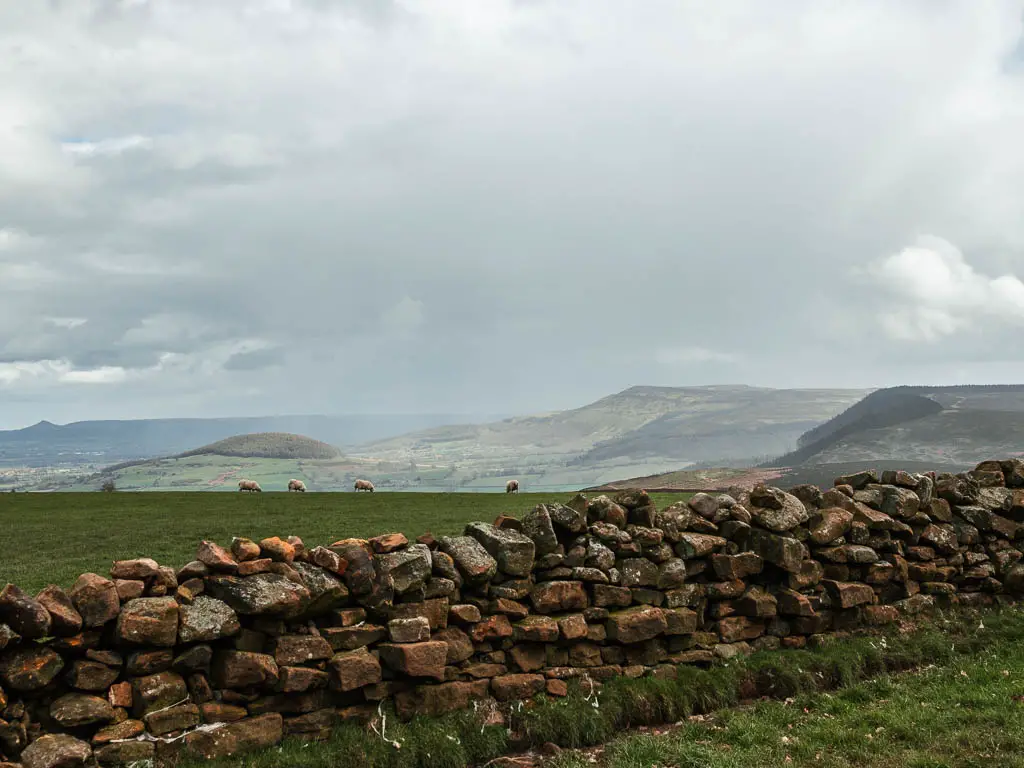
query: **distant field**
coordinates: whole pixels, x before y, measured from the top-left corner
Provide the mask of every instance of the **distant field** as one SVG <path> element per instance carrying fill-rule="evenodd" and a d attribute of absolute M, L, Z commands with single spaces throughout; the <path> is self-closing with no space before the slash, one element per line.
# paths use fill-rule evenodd
<path fill-rule="evenodd" d="M 521 515 L 538 503 L 568 500 L 572 494 L 454 494 L 402 493 L 360 494 L 350 493 L 264 494 L 167 492 L 163 493 L 96 493 L 0 494 L 0 586 L 9 581 L 33 592 L 52 582 L 67 587 L 83 572 L 107 573 L 112 560 L 145 556 L 177 568 L 194 558 L 197 543 L 205 538 L 227 545 L 235 535 L 258 539 L 275 535 L 299 535 L 311 547 L 348 537 L 366 537 L 388 532 L 402 532 L 411 538 L 428 531 L 436 535 L 460 533 L 468 521 L 491 521 L 499 514 Z M 685 497 L 678 494 L 655 495 L 659 507 Z"/>

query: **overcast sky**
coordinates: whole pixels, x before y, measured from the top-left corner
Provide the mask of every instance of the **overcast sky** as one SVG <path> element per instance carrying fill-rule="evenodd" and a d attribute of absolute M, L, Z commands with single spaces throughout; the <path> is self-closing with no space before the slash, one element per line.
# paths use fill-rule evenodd
<path fill-rule="evenodd" d="M 1024 2 L 965 0 L 722 2 L 603 0 L 43 0 L 0 3 L 0 428 L 50 420 L 323 412 L 526 412 L 576 406 L 634 384 L 742 383 L 781 387 L 861 387 L 908 383 L 1024 383 Z"/>

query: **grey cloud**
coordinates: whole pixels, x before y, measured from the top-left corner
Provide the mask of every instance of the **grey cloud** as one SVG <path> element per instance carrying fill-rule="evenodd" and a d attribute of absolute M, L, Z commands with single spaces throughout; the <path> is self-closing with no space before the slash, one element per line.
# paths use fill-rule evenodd
<path fill-rule="evenodd" d="M 278 349 L 263 349 L 233 354 L 224 363 L 225 370 L 236 371 L 254 371 L 282 364 L 282 352 Z"/>
<path fill-rule="evenodd" d="M 328 2 L 214 4 L 157 0 L 133 5 L 90 2 L 0 7 L 0 47 L 19 53 L 0 62 L 0 76 L 17 111 L 18 132 L 0 131 L 0 223 L 33 238 L 0 254 L 0 392 L 31 404 L 0 411 L 0 422 L 48 418 L 80 399 L 79 417 L 293 411 L 296 394 L 308 410 L 464 410 L 511 412 L 571 406 L 633 384 L 745 383 L 784 386 L 854 386 L 919 382 L 959 369 L 979 378 L 1024 375 L 1024 367 L 1006 358 L 1021 325 L 962 312 L 963 326 L 935 341 L 895 338 L 879 320 L 899 309 L 920 312 L 920 300 L 855 274 L 931 234 L 953 243 L 977 275 L 1024 277 L 1024 209 L 1019 197 L 1024 71 L 1002 65 L 1020 48 L 1022 2 L 979 5 L 869 2 L 840 8 L 796 1 L 781 9 L 753 2 L 699 9 L 658 0 L 639 15 L 617 0 L 459 4 Z M 77 369 L 124 368 L 124 379 L 84 388 L 20 365 L 47 361 Z M 86 319 L 75 327 L 55 327 L 53 317 Z"/>

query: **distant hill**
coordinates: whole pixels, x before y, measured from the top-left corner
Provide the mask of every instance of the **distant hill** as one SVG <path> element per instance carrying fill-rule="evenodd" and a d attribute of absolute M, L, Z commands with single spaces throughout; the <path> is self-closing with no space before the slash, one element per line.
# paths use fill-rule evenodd
<path fill-rule="evenodd" d="M 172 455 L 236 435 L 263 432 L 286 432 L 307 435 L 335 446 L 346 447 L 426 428 L 491 418 L 485 415 L 445 414 L 396 414 L 392 415 L 298 415 L 203 419 L 199 418 L 83 421 L 60 425 L 46 421 L 18 430 L 0 430 L 0 466 L 20 466 L 39 467 L 89 464 L 103 466 L 126 461 Z"/>
<path fill-rule="evenodd" d="M 230 437 L 205 446 L 181 453 L 175 458 L 185 458 L 193 456 L 208 455 L 248 458 L 296 459 L 331 459 L 339 457 L 341 453 L 339 449 L 324 442 L 300 435 L 278 432 L 265 432 Z"/>
<path fill-rule="evenodd" d="M 633 387 L 577 409 L 481 424 L 440 427 L 369 443 L 347 450 L 350 455 L 396 463 L 454 467 L 480 485 L 503 486 L 502 476 L 526 477 L 531 488 L 543 490 L 600 483 L 623 477 L 650 474 L 694 466 L 747 466 L 796 448 L 798 437 L 860 401 L 871 390 L 785 390 L 729 385 L 679 388 L 643 386 Z"/>
<path fill-rule="evenodd" d="M 761 463 L 762 467 L 795 467 L 855 462 L 900 461 L 927 464 L 970 465 L 993 456 L 1024 455 L 1024 385 L 973 385 L 941 387 L 899 387 L 877 390 L 838 415 L 800 436 L 797 449 Z"/>
<path fill-rule="evenodd" d="M 877 471 L 892 470 L 903 470 L 911 472 L 933 471 L 958 473 L 973 468 L 973 463 L 951 463 L 915 462 L 903 460 L 865 460 L 851 462 L 824 464 L 810 464 L 790 467 L 743 469 L 723 468 L 699 470 L 684 470 L 643 477 L 636 477 L 607 483 L 583 490 L 591 492 L 609 492 L 629 488 L 641 488 L 651 491 L 667 492 L 700 491 L 725 491 L 732 487 L 751 488 L 759 482 L 784 488 L 805 484 L 817 485 L 824 489 L 831 488 L 836 477 L 869 469 Z"/>

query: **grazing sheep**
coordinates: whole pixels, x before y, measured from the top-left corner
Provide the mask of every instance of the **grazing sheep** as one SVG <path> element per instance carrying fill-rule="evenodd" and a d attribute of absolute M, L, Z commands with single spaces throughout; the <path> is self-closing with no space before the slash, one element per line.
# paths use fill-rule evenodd
<path fill-rule="evenodd" d="M 288 483 L 288 491 L 306 492 L 306 487 L 303 481 L 296 479 L 291 479 Z"/>
<path fill-rule="evenodd" d="M 361 479 L 357 479 L 355 483 L 355 491 L 357 492 L 361 490 L 365 491 L 374 492 L 374 486 L 370 481 Z"/>
<path fill-rule="evenodd" d="M 262 492 L 262 489 L 256 481 L 250 480 L 240 480 L 238 484 L 239 491 L 258 492 Z"/>
<path fill-rule="evenodd" d="M 519 493 L 519 484 L 518 480 L 513 479 L 508 481 L 506 485 L 506 493 Z"/>

